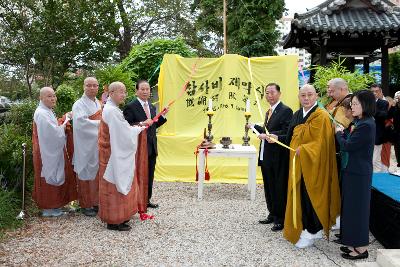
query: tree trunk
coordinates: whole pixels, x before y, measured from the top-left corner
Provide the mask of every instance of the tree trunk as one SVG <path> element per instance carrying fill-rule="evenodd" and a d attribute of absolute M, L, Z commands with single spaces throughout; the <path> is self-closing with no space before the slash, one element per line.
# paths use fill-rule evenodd
<path fill-rule="evenodd" d="M 119 43 L 117 49 L 120 55 L 120 60 L 122 61 L 129 53 L 131 49 L 132 45 L 132 26 L 130 25 L 129 18 L 124 6 L 123 5 L 123 0 L 119 0 L 115 2 L 117 2 L 117 6 L 119 11 L 122 23 L 123 30 L 123 34 L 119 34 Z"/>
<path fill-rule="evenodd" d="M 31 83 L 29 75 L 30 71 L 30 65 L 29 58 L 26 63 L 25 70 L 25 76 L 28 87 L 28 92 L 30 99 L 33 99 L 32 88 L 32 81 Z"/>

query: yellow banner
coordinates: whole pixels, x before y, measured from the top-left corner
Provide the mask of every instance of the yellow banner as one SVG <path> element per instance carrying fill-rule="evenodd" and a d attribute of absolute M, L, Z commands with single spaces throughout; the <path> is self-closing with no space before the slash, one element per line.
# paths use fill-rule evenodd
<path fill-rule="evenodd" d="M 207 128 L 208 120 L 206 113 L 211 99 L 214 112 L 212 119 L 212 127 L 213 143 L 219 143 L 221 137 L 229 136 L 237 144 L 243 144 L 242 136 L 244 137 L 246 100 L 250 99 L 250 109 L 251 115 L 250 122 L 262 124 L 265 118 L 265 113 L 269 107 L 264 94 L 265 85 L 271 82 L 279 83 L 281 90 L 281 100 L 295 111 L 299 107 L 297 95 L 298 93 L 297 56 L 280 56 L 253 58 L 249 59 L 243 56 L 227 54 L 219 58 L 183 58 L 178 55 L 165 55 L 160 68 L 159 84 L 159 102 L 160 108 L 167 106 L 171 101 L 178 99 L 171 107 L 167 117 L 168 121 L 158 130 L 158 156 L 155 176 L 157 181 L 174 181 L 195 182 L 195 158 L 194 151 L 203 138 L 204 128 Z M 247 158 L 220 158 L 208 157 L 208 166 L 211 176 L 210 182 L 241 183 L 247 183 Z M 249 131 L 250 143 L 258 149 L 260 143 L 254 134 Z M 188 80 L 188 87 L 182 96 L 182 89 Z M 263 179 L 258 169 L 257 180 Z"/>

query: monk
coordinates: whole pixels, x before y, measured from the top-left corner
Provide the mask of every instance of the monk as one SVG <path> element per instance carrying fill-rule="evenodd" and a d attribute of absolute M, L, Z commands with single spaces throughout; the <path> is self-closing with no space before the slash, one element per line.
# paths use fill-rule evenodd
<path fill-rule="evenodd" d="M 73 158 L 74 170 L 77 174 L 78 190 L 78 199 L 82 212 L 87 216 L 96 216 L 98 208 L 98 191 L 99 185 L 98 170 L 99 166 L 98 135 L 99 126 L 102 112 L 102 106 L 100 102 L 96 97 L 99 85 L 95 77 L 87 77 L 84 81 L 84 93 L 82 97 L 75 102 L 72 108 L 74 128 L 73 134 L 74 146 L 74 154 Z"/>
<path fill-rule="evenodd" d="M 350 125 L 351 121 L 345 116 L 345 108 L 340 104 L 344 99 L 351 96 L 347 83 L 344 79 L 340 78 L 333 78 L 328 83 L 329 90 L 332 98 L 332 102 L 327 106 L 327 110 L 331 113 L 332 117 L 346 129 Z"/>
<path fill-rule="evenodd" d="M 40 102 L 34 114 L 32 141 L 33 151 L 34 181 L 33 198 L 37 205 L 42 211 L 43 217 L 56 217 L 64 214 L 61 208 L 70 202 L 76 199 L 76 179 L 72 168 L 71 159 L 66 147 L 68 146 L 66 132 L 66 128 L 71 126 L 68 122 L 70 114 L 65 115 L 64 123 L 60 125 L 53 111 L 56 104 L 57 98 L 53 89 L 49 87 L 43 87 L 40 91 Z"/>
<path fill-rule="evenodd" d="M 320 109 L 317 105 L 317 93 L 312 85 L 306 84 L 299 91 L 299 99 L 302 107 L 294 114 L 289 126 L 287 143 L 297 151 L 290 151 L 290 163 L 289 172 L 287 206 L 285 215 L 284 230 L 284 237 L 299 248 L 304 248 L 313 245 L 315 239 L 322 238 L 322 229 L 329 237 L 329 231 L 340 211 L 340 200 L 337 167 L 336 163 L 334 133 L 330 119 L 326 111 Z M 293 159 L 295 156 L 295 172 L 293 176 Z"/>
<path fill-rule="evenodd" d="M 349 99 L 352 95 L 349 89 L 348 84 L 345 79 L 339 78 L 334 78 L 329 81 L 328 84 L 329 91 L 332 98 L 331 104 L 326 107 L 328 111 L 337 123 L 341 125 L 346 129 L 350 126 L 351 121 L 346 115 L 346 110 L 342 103 L 345 99 Z M 337 162 L 339 178 L 339 185 L 341 185 L 341 180 L 340 173 L 341 165 L 340 148 L 337 141 L 336 144 L 336 150 Z M 340 215 L 336 219 L 336 224 L 332 226 L 332 230 L 340 229 Z M 338 234 L 338 240 L 334 240 L 334 242 L 340 243 L 340 234 Z"/>
<path fill-rule="evenodd" d="M 120 82 L 114 82 L 109 85 L 109 97 L 104 107 L 100 124 L 98 141 L 99 145 L 99 175 L 100 179 L 99 190 L 99 216 L 101 220 L 107 223 L 107 229 L 111 230 L 128 231 L 132 228 L 128 225 L 129 220 L 136 212 L 143 213 L 147 210 L 148 173 L 147 164 L 147 145 L 146 132 L 140 133 L 146 127 L 134 126 L 130 126 L 125 119 L 121 110 L 118 106 L 123 103 L 126 97 L 126 89 L 124 84 Z"/>

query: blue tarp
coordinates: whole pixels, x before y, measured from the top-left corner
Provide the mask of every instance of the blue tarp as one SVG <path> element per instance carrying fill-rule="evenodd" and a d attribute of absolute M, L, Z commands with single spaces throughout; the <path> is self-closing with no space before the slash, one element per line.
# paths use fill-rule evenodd
<path fill-rule="evenodd" d="M 393 175 L 386 173 L 374 173 L 373 176 L 372 183 L 372 187 L 396 201 L 400 203 L 400 177 L 395 175 Z"/>

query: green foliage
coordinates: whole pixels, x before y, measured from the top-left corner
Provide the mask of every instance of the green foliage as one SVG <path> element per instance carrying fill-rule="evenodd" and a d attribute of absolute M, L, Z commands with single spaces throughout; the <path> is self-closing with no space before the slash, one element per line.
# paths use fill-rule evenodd
<path fill-rule="evenodd" d="M 120 66 L 109 66 L 109 67 L 102 69 L 96 71 L 96 75 L 95 75 L 98 80 L 100 86 L 99 89 L 99 96 L 101 95 L 104 90 L 104 86 L 107 86 L 113 82 L 118 81 L 122 82 L 126 86 L 127 92 L 127 99 L 131 99 L 134 96 L 135 92 L 135 86 L 133 81 L 136 80 L 137 76 L 133 71 L 127 70 L 124 71 Z"/>
<path fill-rule="evenodd" d="M 154 85 L 158 82 L 159 68 L 157 71 L 157 67 L 161 64 L 164 54 L 178 54 L 184 57 L 192 57 L 196 55 L 192 52 L 189 46 L 180 38 L 173 40 L 168 40 L 156 39 L 152 41 L 147 42 L 141 45 L 134 46 L 131 51 L 128 57 L 124 59 L 120 66 L 122 70 L 131 72 L 136 73 L 138 79 L 151 79 L 149 84 Z"/>
<path fill-rule="evenodd" d="M 38 101 L 30 100 L 26 99 L 20 103 L 11 107 L 10 111 L 7 115 L 7 120 L 11 123 L 17 126 L 19 131 L 22 133 L 25 133 L 30 136 L 32 132 L 32 126 L 33 116 L 38 104 Z"/>
<path fill-rule="evenodd" d="M 6 118 L 6 124 L 0 125 L 0 174 L 2 177 L 2 185 L 11 190 L 20 190 L 21 186 L 22 170 L 23 163 L 22 146 L 23 142 L 27 144 L 27 156 L 26 169 L 27 177 L 31 177 L 33 172 L 32 158 L 30 152 L 32 148 L 31 139 L 33 115 L 37 105 L 37 101 L 26 101 L 12 107 Z"/>
<path fill-rule="evenodd" d="M 400 87 L 400 51 L 398 52 L 389 54 L 389 66 L 390 82 L 391 84 L 397 86 L 395 87 Z"/>
<path fill-rule="evenodd" d="M 227 41 L 228 53 L 235 53 L 250 57 L 258 56 L 273 55 L 275 47 L 280 36 L 276 29 L 276 20 L 280 19 L 284 10 L 284 0 L 278 0 L 260 1 L 258 0 L 234 0 L 228 1 L 227 8 Z M 201 12 L 195 21 L 200 31 L 210 36 L 211 33 L 218 37 L 212 40 L 214 46 L 219 48 L 220 53 L 222 53 L 223 43 L 223 23 L 222 19 L 223 7 L 223 2 L 219 0 L 203 0 L 194 2 L 193 9 Z"/>
<path fill-rule="evenodd" d="M 116 22 L 113 4 L 109 1 L 79 0 L 63 0 L 45 1 L 23 0 L 19 1 L 3 0 L 0 4 L 0 11 L 0 59 L 2 63 L 15 67 L 21 68 L 26 75 L 25 81 L 33 81 L 35 77 L 42 77 L 38 82 L 42 85 L 50 85 L 55 86 L 61 83 L 65 70 L 84 67 L 91 61 L 106 61 L 112 54 L 116 45 L 114 34 L 119 28 Z"/>
<path fill-rule="evenodd" d="M 11 228 L 15 228 L 21 225 L 22 221 L 16 219 L 16 215 L 17 216 L 20 209 L 20 203 L 21 203 L 16 193 L 12 191 L 8 191 L 3 188 L 0 185 L 0 230 Z M 0 183 L 1 181 L 1 173 L 0 175 Z M 1 231 L 0 233 L 0 238 L 1 236 Z"/>
<path fill-rule="evenodd" d="M 56 92 L 57 100 L 57 104 L 55 110 L 56 115 L 59 117 L 63 115 L 63 114 L 72 110 L 72 107 L 74 103 L 78 98 L 78 94 L 77 93 L 72 86 L 66 85 L 67 84 L 62 84 L 57 88 Z"/>
<path fill-rule="evenodd" d="M 328 81 L 334 78 L 342 78 L 347 81 L 350 91 L 355 92 L 363 89 L 367 89 L 375 80 L 373 73 L 363 74 L 357 71 L 351 72 L 345 67 L 343 65 L 344 60 L 340 61 L 336 62 L 332 62 L 329 66 L 316 66 L 311 69 L 315 70 L 314 82 L 313 84 L 319 92 L 321 96 L 326 97 L 327 85 Z"/>

